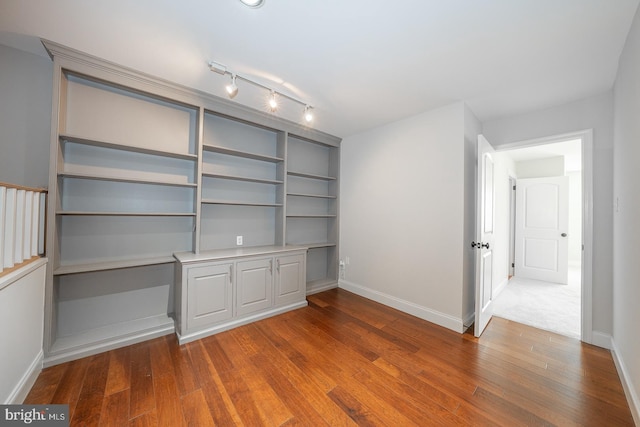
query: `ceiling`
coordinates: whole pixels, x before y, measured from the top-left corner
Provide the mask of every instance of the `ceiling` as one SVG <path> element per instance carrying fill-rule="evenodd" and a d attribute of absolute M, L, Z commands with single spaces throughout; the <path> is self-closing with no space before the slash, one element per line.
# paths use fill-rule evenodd
<path fill-rule="evenodd" d="M 565 141 L 514 149 L 505 150 L 500 152 L 505 154 L 515 162 L 546 159 L 560 156 L 564 157 L 565 169 L 566 172 L 577 172 L 582 170 L 582 142 L 579 138 Z"/>
<path fill-rule="evenodd" d="M 481 121 L 522 113 L 569 102 L 606 91 L 613 86 L 619 58 L 639 0 L 305 0 L 267 0 L 263 8 L 251 9 L 234 0 L 113 0 L 98 2 L 82 0 L 0 0 L 0 42 L 44 54 L 36 36 L 181 84 L 223 97 L 228 77 L 213 73 L 206 67 L 210 59 L 223 64 L 230 69 L 315 106 L 314 128 L 344 137 L 457 101 L 465 101 Z M 233 101 L 263 109 L 262 93 L 238 83 L 241 92 Z M 292 103 L 276 113 L 285 118 L 300 122 L 301 107 Z"/>

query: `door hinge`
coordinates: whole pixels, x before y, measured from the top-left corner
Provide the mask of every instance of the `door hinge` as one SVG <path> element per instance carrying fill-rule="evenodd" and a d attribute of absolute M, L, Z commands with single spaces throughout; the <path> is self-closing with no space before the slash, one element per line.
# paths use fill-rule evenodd
<path fill-rule="evenodd" d="M 511 267 L 514 268 L 515 268 L 515 263 L 511 263 Z"/>
<path fill-rule="evenodd" d="M 513 185 L 512 189 L 515 191 L 516 189 L 516 185 Z"/>

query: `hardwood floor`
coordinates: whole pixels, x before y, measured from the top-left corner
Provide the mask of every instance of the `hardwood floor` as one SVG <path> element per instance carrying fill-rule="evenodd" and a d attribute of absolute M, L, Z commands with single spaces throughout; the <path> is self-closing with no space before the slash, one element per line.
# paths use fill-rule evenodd
<path fill-rule="evenodd" d="M 329 426 L 351 425 L 428 426 L 446 425 L 525 426 L 541 425 L 634 426 L 610 352 L 572 339 L 494 317 L 480 340 L 467 333 L 461 335 L 341 290 L 332 290 L 308 297 L 310 306 L 181 346 L 172 335 L 44 369 L 25 402 L 30 404 L 69 403 L 71 425 L 140 426 L 284 425 Z"/>

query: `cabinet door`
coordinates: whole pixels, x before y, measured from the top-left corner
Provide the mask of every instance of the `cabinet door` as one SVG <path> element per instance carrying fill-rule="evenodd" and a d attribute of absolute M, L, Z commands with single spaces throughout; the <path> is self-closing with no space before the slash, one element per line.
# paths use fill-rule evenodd
<path fill-rule="evenodd" d="M 301 254 L 295 255 L 276 257 L 275 287 L 275 304 L 280 305 L 287 304 L 304 300 L 306 295 L 305 270 L 305 257 Z"/>
<path fill-rule="evenodd" d="M 243 315 L 272 307 L 272 285 L 273 257 L 264 259 L 241 261 L 236 264 L 237 268 L 236 293 L 237 291 L 237 315 Z"/>
<path fill-rule="evenodd" d="M 215 265 L 190 268 L 188 274 L 188 291 L 187 325 L 188 329 L 211 325 L 217 322 L 227 320 L 231 318 L 233 313 L 231 277 L 233 267 L 233 263 L 224 263 Z"/>

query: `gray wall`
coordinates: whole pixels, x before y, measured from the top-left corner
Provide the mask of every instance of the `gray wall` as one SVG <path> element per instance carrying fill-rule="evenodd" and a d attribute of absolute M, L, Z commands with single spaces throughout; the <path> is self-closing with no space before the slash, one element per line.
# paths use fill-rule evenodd
<path fill-rule="evenodd" d="M 0 45 L 0 182 L 36 187 L 48 187 L 48 174 L 52 79 L 52 62 L 46 58 Z M 3 350 L 10 348 L 10 354 L 2 354 L 2 363 L 0 367 L 0 403 L 21 403 L 42 366 L 43 323 L 44 319 L 44 266 L 40 266 L 37 270 L 14 282 L 7 283 L 7 275 L 0 282 L 0 322 L 3 326 L 0 335 Z"/>
<path fill-rule="evenodd" d="M 609 91 L 600 95 L 572 103 L 527 114 L 490 121 L 483 122 L 483 133 L 495 148 L 516 142 L 562 134 L 589 129 L 593 129 L 594 152 L 593 157 L 593 183 L 594 187 L 593 204 L 593 222 L 594 226 L 593 245 L 593 332 L 609 337 L 613 330 L 613 317 L 612 313 L 613 293 L 612 285 L 613 271 L 612 255 L 613 243 L 612 234 L 613 230 L 612 205 L 613 177 L 613 93 Z"/>
<path fill-rule="evenodd" d="M 466 219 L 465 190 L 465 105 L 461 102 L 430 111 L 344 139 L 341 149 L 340 257 L 351 259 L 339 286 L 452 329 L 461 331 L 464 318 L 469 313 L 468 292 L 465 284 L 472 276 L 472 271 L 463 271 L 469 230 L 465 230 Z"/>
<path fill-rule="evenodd" d="M 48 175 L 53 64 L 49 59 L 2 45 L 0 45 L 0 182 L 4 182 L 35 187 L 48 187 Z"/>
<path fill-rule="evenodd" d="M 633 403 L 635 422 L 640 426 L 640 339 L 638 339 L 638 327 L 640 323 L 640 311 L 637 306 L 640 301 L 640 209 L 640 191 L 637 186 L 640 181 L 640 169 L 638 165 L 640 152 L 640 10 L 636 15 L 619 63 L 619 69 L 614 91 L 615 97 L 614 184 L 614 242 L 613 249 L 614 259 L 613 274 L 614 290 L 613 313 L 613 348 L 618 358 L 628 385 L 627 396 L 633 396 Z"/>

